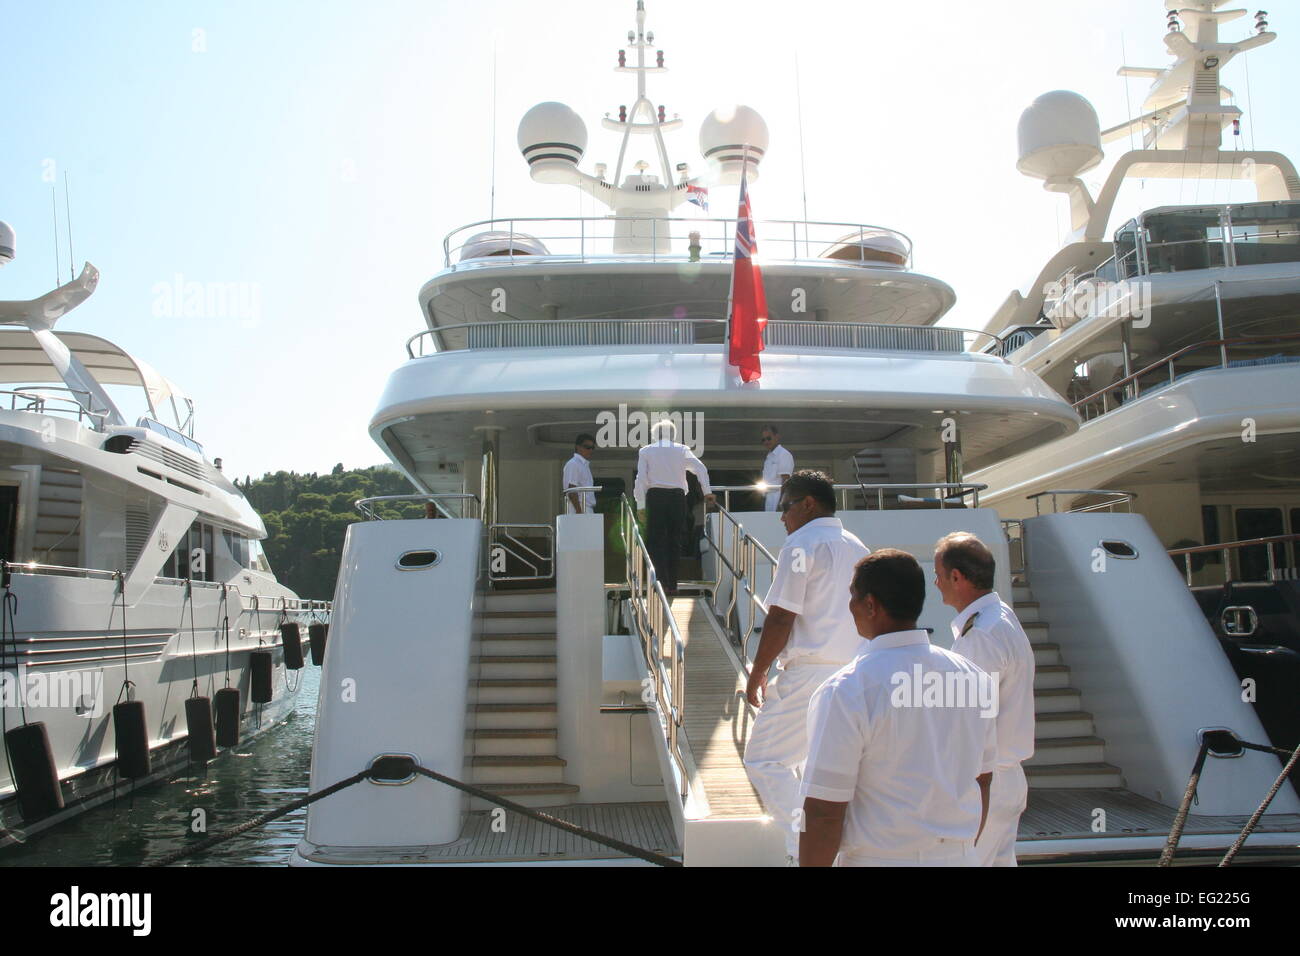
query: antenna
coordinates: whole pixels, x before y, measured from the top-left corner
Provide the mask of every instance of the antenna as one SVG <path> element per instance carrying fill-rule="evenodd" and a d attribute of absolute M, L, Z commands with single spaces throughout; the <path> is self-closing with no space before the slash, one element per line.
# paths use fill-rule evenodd
<path fill-rule="evenodd" d="M 69 251 L 70 282 L 75 279 L 72 234 L 68 180 L 68 175 L 66 170 L 64 174 L 65 196 L 65 214 L 66 220 Z"/>
<path fill-rule="evenodd" d="M 52 215 L 54 231 L 54 245 L 56 272 L 56 278 L 55 283 L 57 287 L 60 283 L 60 266 L 58 236 L 57 213 L 56 187 L 52 186 L 51 189 L 52 211 Z"/>
<path fill-rule="evenodd" d="M 496 165 L 495 161 L 496 145 L 497 107 L 497 47 L 496 40 L 494 36 L 493 51 L 493 67 L 492 71 L 493 85 L 491 120 L 492 125 L 491 150 L 490 199 L 490 220 L 495 220 L 495 175 Z"/>

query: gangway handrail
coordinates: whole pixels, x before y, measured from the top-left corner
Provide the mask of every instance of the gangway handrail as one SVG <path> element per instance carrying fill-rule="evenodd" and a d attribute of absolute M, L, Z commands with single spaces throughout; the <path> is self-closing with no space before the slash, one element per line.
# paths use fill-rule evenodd
<path fill-rule="evenodd" d="M 1233 583 L 1230 552 L 1250 547 L 1266 546 L 1268 565 L 1269 583 L 1276 580 L 1276 561 L 1272 545 L 1287 542 L 1300 542 L 1300 533 L 1269 536 L 1166 550 L 1167 554 L 1175 560 L 1179 557 L 1183 557 L 1184 572 L 1187 585 L 1192 588 L 1192 577 L 1191 556 L 1200 553 L 1220 552 L 1223 558 L 1224 570 L 1224 584 Z"/>
<path fill-rule="evenodd" d="M 621 521 L 628 588 L 632 619 L 654 687 L 654 698 L 665 721 L 668 751 L 680 774 L 680 795 L 685 802 L 688 792 L 688 771 L 681 747 L 680 734 L 685 712 L 685 646 L 668 598 L 658 578 L 636 521 L 636 509 L 625 493 L 621 498 Z"/>
<path fill-rule="evenodd" d="M 716 597 L 722 585 L 724 570 L 732 575 L 727 607 L 722 616 L 722 622 L 735 648 L 747 679 L 750 674 L 753 662 L 748 652 L 748 643 L 756 623 L 755 609 L 766 617 L 769 611 L 765 601 L 754 588 L 760 559 L 769 563 L 774 576 L 778 560 L 757 538 L 750 534 L 728 509 L 722 505 L 716 505 L 716 512 L 719 516 L 720 541 L 714 541 L 710 531 L 710 523 L 706 520 L 704 534 L 705 541 L 715 552 L 719 561 L 717 582 L 713 590 Z M 743 634 L 738 614 L 736 613 L 738 590 L 744 591 L 752 606 Z M 729 528 L 729 535 L 724 537 L 720 532 Z"/>

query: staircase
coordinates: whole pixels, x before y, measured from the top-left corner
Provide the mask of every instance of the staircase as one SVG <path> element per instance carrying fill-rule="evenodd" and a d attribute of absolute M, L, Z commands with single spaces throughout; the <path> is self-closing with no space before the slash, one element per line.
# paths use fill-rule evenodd
<path fill-rule="evenodd" d="M 1039 789 L 1078 789 L 1121 788 L 1124 784 L 1120 769 L 1105 762 L 1105 741 L 1097 736 L 1092 715 L 1083 710 L 1079 691 L 1070 686 L 1070 669 L 1062 660 L 1059 646 L 1051 642 L 1048 624 L 1040 619 L 1039 607 L 1027 585 L 1017 584 L 1013 586 L 1013 607 L 1033 648 L 1036 668 L 1034 684 L 1035 714 L 1035 753 L 1024 765 L 1029 787 Z"/>
<path fill-rule="evenodd" d="M 899 484 L 914 480 L 915 466 L 914 453 L 907 449 L 889 449 L 871 448 L 852 455 L 853 480 L 870 489 L 872 485 Z M 850 493 L 850 501 L 856 510 L 876 510 L 880 500 L 877 492 L 868 490 L 866 494 L 859 490 Z M 898 491 L 889 491 L 884 493 L 884 505 L 886 509 L 898 508 Z M 904 493 L 917 494 L 917 489 L 909 489 Z"/>
<path fill-rule="evenodd" d="M 524 805 L 535 807 L 570 804 L 575 798 L 579 788 L 564 782 L 565 761 L 557 754 L 558 732 L 556 633 L 556 595 L 553 588 L 489 593 L 472 663 L 471 712 L 466 744 L 471 783 Z M 470 809 L 489 809 L 491 804 L 474 798 Z"/>
<path fill-rule="evenodd" d="M 82 477 L 76 471 L 45 466 L 41 468 L 39 492 L 32 559 L 38 563 L 72 567 L 79 567 L 81 510 L 83 495 Z"/>

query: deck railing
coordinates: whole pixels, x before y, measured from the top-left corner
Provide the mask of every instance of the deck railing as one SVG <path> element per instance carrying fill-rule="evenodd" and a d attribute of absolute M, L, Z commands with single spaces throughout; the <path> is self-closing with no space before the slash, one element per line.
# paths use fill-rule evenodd
<path fill-rule="evenodd" d="M 1285 550 L 1277 547 L 1290 542 L 1300 542 L 1300 534 L 1284 534 L 1227 542 L 1172 549 L 1167 552 L 1176 562 L 1182 565 L 1186 581 L 1189 587 L 1193 586 L 1194 554 L 1220 554 L 1222 560 L 1225 584 L 1234 582 L 1234 574 L 1240 575 L 1241 568 L 1233 569 L 1232 556 L 1247 548 L 1262 547 L 1267 555 L 1267 581 L 1286 579 L 1279 571 L 1288 570 L 1294 575 L 1296 571 L 1296 562 L 1292 563 L 1285 568 L 1279 568 L 1279 564 L 1286 564 Z M 1282 550 L 1282 560 L 1278 560 L 1276 550 Z"/>
<path fill-rule="evenodd" d="M 484 220 L 460 227 L 443 238 L 445 268 L 499 267 L 551 259 L 574 261 L 642 260 L 654 262 L 729 261 L 734 252 L 736 233 L 735 218 L 687 217 L 596 217 L 517 218 Z M 866 224 L 788 220 L 757 220 L 754 225 L 761 258 L 765 261 L 816 261 L 901 270 L 912 267 L 912 240 L 896 230 Z M 469 245 L 487 231 L 519 239 L 495 254 L 463 257 Z M 871 246 L 872 240 L 886 239 L 888 246 L 903 249 L 902 264 L 875 258 L 879 251 Z M 615 252 L 615 238 L 632 232 L 648 251 L 643 253 Z M 521 251 L 524 238 L 541 243 L 545 254 Z"/>

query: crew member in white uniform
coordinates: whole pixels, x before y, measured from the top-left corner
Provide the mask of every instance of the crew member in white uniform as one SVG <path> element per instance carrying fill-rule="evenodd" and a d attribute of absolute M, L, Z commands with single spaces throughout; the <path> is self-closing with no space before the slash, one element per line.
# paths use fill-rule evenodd
<path fill-rule="evenodd" d="M 991 552 L 975 535 L 955 532 L 938 541 L 935 553 L 936 584 L 946 604 L 959 611 L 952 623 L 953 649 L 998 679 L 999 713 L 997 717 L 998 755 L 991 788 L 989 816 L 984 835 L 977 848 L 982 866 L 1016 866 L 1015 846 L 1019 820 L 1027 802 L 1027 783 L 1021 763 L 1034 754 L 1034 686 L 1035 664 L 1032 647 L 1014 612 L 993 589 L 996 562 Z"/>
<path fill-rule="evenodd" d="M 570 488 L 595 487 L 589 461 L 596 446 L 596 439 L 588 433 L 582 433 L 575 438 L 575 454 L 566 463 L 563 470 L 562 480 L 565 490 L 566 514 L 589 514 L 594 513 L 596 499 L 594 492 L 568 492 Z"/>
<path fill-rule="evenodd" d="M 780 431 L 773 425 L 764 425 L 761 434 L 761 443 L 768 452 L 764 462 L 761 480 L 766 487 L 765 511 L 777 511 L 781 489 L 784 483 L 794 472 L 794 460 L 792 454 L 780 444 Z"/>
<path fill-rule="evenodd" d="M 634 496 L 638 506 L 646 510 L 646 545 L 652 563 L 667 595 L 675 595 L 678 588 L 677 566 L 687 519 L 686 505 L 687 471 L 696 475 L 708 505 L 716 500 L 712 492 L 707 468 L 688 447 L 675 441 L 676 427 L 671 420 L 663 419 L 653 424 L 650 429 L 651 442 L 639 450 Z"/>
<path fill-rule="evenodd" d="M 855 535 L 844 530 L 835 513 L 835 496 L 829 477 L 814 471 L 796 471 L 782 488 L 781 513 L 787 535 L 766 600 L 768 610 L 745 693 L 751 705 L 759 708 L 743 756 L 748 775 L 767 812 L 784 830 L 790 862 L 798 859 L 800 815 L 795 812 L 799 805 L 799 772 L 807 753 L 807 709 L 812 695 L 822 682 L 859 653 L 862 643 L 844 599 L 856 564 L 869 551 Z M 780 674 L 768 685 L 768 672 L 775 661 Z"/>
<path fill-rule="evenodd" d="M 927 631 L 915 627 L 925 599 L 924 573 L 912 554 L 885 548 L 858 562 L 848 599 L 850 611 L 861 634 L 870 643 L 857 658 L 826 681 L 813 697 L 809 718 L 809 753 L 801 785 L 805 823 L 799 861 L 807 866 L 976 866 L 976 846 L 989 804 L 989 784 L 997 754 L 996 725 L 991 679 L 966 658 L 930 644 Z"/>

